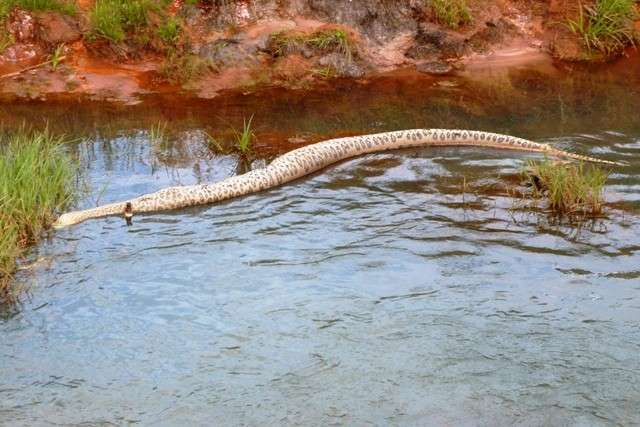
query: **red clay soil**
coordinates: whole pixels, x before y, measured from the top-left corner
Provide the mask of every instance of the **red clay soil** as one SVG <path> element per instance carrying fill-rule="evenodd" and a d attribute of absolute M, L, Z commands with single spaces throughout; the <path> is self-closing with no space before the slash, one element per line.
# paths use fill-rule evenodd
<path fill-rule="evenodd" d="M 555 60 L 575 60 L 584 58 L 584 47 L 562 22 L 577 13 L 577 3 L 571 0 L 469 0 L 473 22 L 454 31 L 435 21 L 426 3 L 418 0 L 363 0 L 342 6 L 328 0 L 290 0 L 286 2 L 266 0 L 257 8 L 248 1 L 225 1 L 223 6 L 189 7 L 180 0 L 173 0 L 166 12 L 182 20 L 184 29 L 180 49 L 207 64 L 207 71 L 181 84 L 170 84 L 158 73 L 166 59 L 166 50 L 155 41 L 148 47 L 140 50 L 133 45 L 113 46 L 109 42 L 86 41 L 87 14 L 93 5 L 93 0 L 78 0 L 80 12 L 75 19 L 55 13 L 34 13 L 18 10 L 12 12 L 6 25 L 15 42 L 0 55 L 0 77 L 47 60 L 54 47 L 64 43 L 66 60 L 54 70 L 48 65 L 8 78 L 0 78 L 0 100 L 33 99 L 39 100 L 84 98 L 134 103 L 149 93 L 177 93 L 209 99 L 226 90 L 235 89 L 246 91 L 265 86 L 280 86 L 300 88 L 326 84 L 333 77 L 364 79 L 396 70 L 410 68 L 416 72 L 436 74 L 462 73 L 470 76 L 527 63 L 542 67 L 552 68 Z M 269 36 L 282 30 L 309 34 L 324 28 L 344 29 L 357 46 L 357 55 L 347 60 L 337 53 L 304 49 L 277 58 L 268 50 Z M 632 48 L 625 54 L 637 54 Z M 640 21 L 635 24 L 640 32 Z"/>

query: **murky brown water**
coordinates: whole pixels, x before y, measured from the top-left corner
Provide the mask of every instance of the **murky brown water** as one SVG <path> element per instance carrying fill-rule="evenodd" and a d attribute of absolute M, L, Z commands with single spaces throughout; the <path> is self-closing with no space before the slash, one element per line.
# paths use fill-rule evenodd
<path fill-rule="evenodd" d="M 458 127 L 493 130 L 549 142 L 568 150 L 632 163 L 613 172 L 607 191 L 608 198 L 624 208 L 609 208 L 608 217 L 579 229 L 549 223 L 543 216 L 515 213 L 504 191 L 526 159 L 536 156 L 464 148 L 423 149 L 373 155 L 348 161 L 294 184 L 218 205 L 136 218 L 131 228 L 118 218 L 93 221 L 55 233 L 30 256 L 37 263 L 18 277 L 31 288 L 30 297 L 0 320 L 0 424 L 11 425 L 272 425 L 640 425 L 640 162 L 639 75 L 618 70 L 575 71 L 552 79 L 542 71 L 513 70 L 480 83 L 456 78 L 439 82 L 422 77 L 392 76 L 367 84 L 339 83 L 334 91 L 317 93 L 266 92 L 182 105 L 158 100 L 133 108 L 95 105 L 7 105 L 0 107 L 0 119 L 9 127 L 26 118 L 85 138 L 75 147 L 92 188 L 80 206 L 119 200 L 170 185 L 219 180 L 238 171 L 235 156 L 211 154 L 204 132 L 222 137 L 253 113 L 261 158 L 328 136 L 413 127 Z M 164 145 L 150 143 L 146 129 L 161 119 L 170 123 L 171 139 Z"/>

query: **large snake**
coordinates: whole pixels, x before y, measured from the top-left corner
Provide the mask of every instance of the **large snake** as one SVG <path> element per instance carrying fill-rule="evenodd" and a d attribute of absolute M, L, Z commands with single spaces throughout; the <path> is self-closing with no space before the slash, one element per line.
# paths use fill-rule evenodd
<path fill-rule="evenodd" d="M 594 158 L 563 151 L 548 145 L 506 135 L 479 131 L 436 129 L 415 129 L 333 139 L 295 149 L 277 158 L 264 168 L 253 170 L 244 174 L 230 177 L 219 182 L 187 186 L 170 187 L 126 201 L 113 203 L 90 209 L 62 214 L 53 225 L 56 227 L 63 227 L 79 223 L 88 219 L 116 215 L 164 211 L 217 202 L 276 187 L 317 171 L 339 161 L 364 154 L 411 147 L 434 146 L 475 146 L 543 153 L 550 156 L 615 165 L 620 163 Z"/>

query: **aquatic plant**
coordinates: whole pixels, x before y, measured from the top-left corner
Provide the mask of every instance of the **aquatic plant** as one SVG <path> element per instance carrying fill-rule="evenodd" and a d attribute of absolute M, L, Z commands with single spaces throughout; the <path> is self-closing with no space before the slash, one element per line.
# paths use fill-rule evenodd
<path fill-rule="evenodd" d="M 14 296 L 10 286 L 10 281 L 15 268 L 16 259 L 23 255 L 28 245 L 38 241 L 44 230 L 50 226 L 56 214 L 69 204 L 72 199 L 74 191 L 74 181 L 77 171 L 77 164 L 64 149 L 65 138 L 58 136 L 54 136 L 47 130 L 38 132 L 23 130 L 12 134 L 0 133 L 0 299 L 10 299 Z"/>
<path fill-rule="evenodd" d="M 578 17 L 567 21 L 567 27 L 574 33 L 580 36 L 584 45 L 589 51 L 596 50 L 609 54 L 619 51 L 629 44 L 635 45 L 638 39 L 638 35 L 634 28 L 634 20 L 638 15 L 635 4 L 636 0 L 597 0 L 592 6 L 580 4 Z"/>
<path fill-rule="evenodd" d="M 429 5 L 434 14 L 437 21 L 448 26 L 449 27 L 455 29 L 472 21 L 472 14 L 466 0 L 428 0 Z"/>
<path fill-rule="evenodd" d="M 159 122 L 150 127 L 148 134 L 149 140 L 153 143 L 158 144 L 162 146 L 166 145 L 168 139 L 166 132 L 168 126 L 167 122 Z"/>
<path fill-rule="evenodd" d="M 531 197 L 536 200 L 546 200 L 549 209 L 554 213 L 574 217 L 591 217 L 600 215 L 603 211 L 604 201 L 604 187 L 610 173 L 595 165 L 586 165 L 582 163 L 566 163 L 548 160 L 543 161 L 533 161 L 529 162 L 523 173 L 532 188 Z"/>
<path fill-rule="evenodd" d="M 235 147 L 241 154 L 246 156 L 250 151 L 252 147 L 252 143 L 255 137 L 255 135 L 252 129 L 252 121 L 254 117 L 253 115 L 248 119 L 250 120 L 243 119 L 243 128 L 241 132 L 234 129 L 235 139 Z"/>

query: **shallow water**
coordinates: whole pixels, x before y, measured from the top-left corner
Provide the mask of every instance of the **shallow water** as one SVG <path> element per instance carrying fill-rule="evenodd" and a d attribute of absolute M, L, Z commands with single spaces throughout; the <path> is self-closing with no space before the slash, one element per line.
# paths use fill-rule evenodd
<path fill-rule="evenodd" d="M 364 85 L 344 83 L 333 93 L 259 93 L 177 108 L 150 103 L 134 108 L 17 105 L 0 113 L 5 123 L 16 123 L 30 114 L 85 139 L 72 147 L 80 158 L 91 189 L 78 204 L 82 207 L 127 198 L 169 185 L 218 180 L 239 171 L 236 157 L 211 153 L 203 131 L 225 135 L 225 125 L 255 112 L 261 156 L 266 158 L 304 143 L 335 135 L 419 126 L 481 128 L 528 137 L 578 152 L 632 163 L 613 172 L 608 189 L 608 217 L 580 228 L 552 224 L 545 216 L 512 211 L 513 201 L 505 193 L 525 161 L 536 156 L 464 148 L 421 149 L 373 155 L 348 161 L 294 184 L 214 206 L 136 217 L 130 228 L 119 217 L 97 220 L 56 232 L 34 251 L 18 279 L 31 290 L 21 306 L 5 310 L 0 326 L 0 424 L 167 425 L 640 425 L 640 161 L 640 121 L 637 116 L 638 82 L 618 71 L 577 72 L 550 80 L 538 72 L 514 70 L 483 85 L 455 78 L 443 83 L 422 78 L 392 77 Z M 172 121 L 169 143 L 150 143 L 145 127 L 162 119 Z"/>

